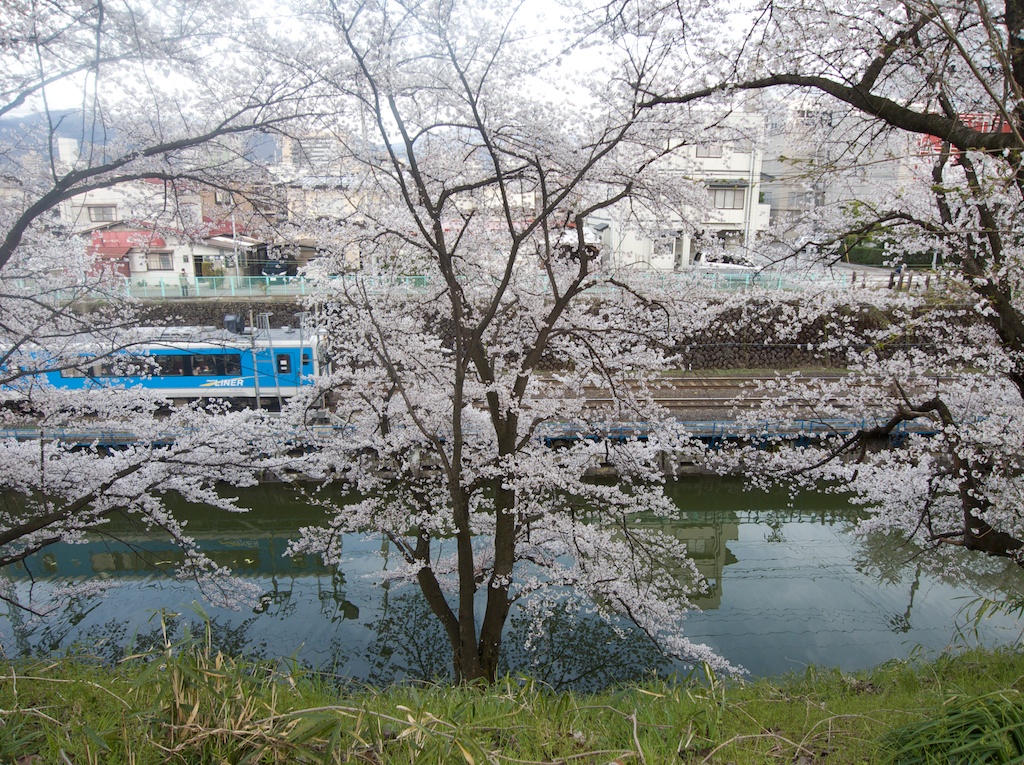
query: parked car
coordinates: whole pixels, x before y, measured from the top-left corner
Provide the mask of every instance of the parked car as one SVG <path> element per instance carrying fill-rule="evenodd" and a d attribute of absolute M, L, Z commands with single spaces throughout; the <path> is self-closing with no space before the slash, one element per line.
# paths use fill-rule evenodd
<path fill-rule="evenodd" d="M 290 277 L 295 275 L 295 267 L 287 262 L 280 260 L 268 260 L 263 266 L 260 273 L 267 278 L 269 284 L 281 284 L 286 282 Z"/>
<path fill-rule="evenodd" d="M 265 276 L 288 276 L 288 264 L 283 261 L 277 260 L 268 260 L 263 266 L 261 273 Z"/>

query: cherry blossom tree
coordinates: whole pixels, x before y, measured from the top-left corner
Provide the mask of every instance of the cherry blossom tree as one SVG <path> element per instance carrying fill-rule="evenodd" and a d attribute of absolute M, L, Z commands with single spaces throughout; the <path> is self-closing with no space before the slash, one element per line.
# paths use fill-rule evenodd
<path fill-rule="evenodd" d="M 276 53 L 260 20 L 246 16 L 244 3 L 177 0 L 157 5 L 97 2 L 5 3 L 0 10 L 6 31 L 0 46 L 0 118 L 4 118 L 0 164 L 4 191 L 0 222 L 0 268 L 6 265 L 32 227 L 52 227 L 51 216 L 62 202 L 89 191 L 138 180 L 161 180 L 167 185 L 165 204 L 171 204 L 178 183 L 234 189 L 243 186 L 252 164 L 245 138 L 256 131 L 273 132 L 305 113 L 310 83 L 297 70 L 267 65 Z"/>
<path fill-rule="evenodd" d="M 559 75 L 516 5 L 489 8 L 473 3 L 335 3 L 317 21 L 331 48 L 348 54 L 332 77 L 339 97 L 354 100 L 360 110 L 334 133 L 349 155 L 348 216 L 320 226 L 316 236 L 327 252 L 310 270 L 323 281 L 317 307 L 336 372 L 317 392 L 332 395 L 339 420 L 334 433 L 317 438 L 306 473 L 348 480 L 364 499 L 337 510 L 327 528 L 309 528 L 293 547 L 339 562 L 345 533 L 375 533 L 385 536 L 405 560 L 390 576 L 416 582 L 446 633 L 458 680 L 493 680 L 501 669 L 503 629 L 513 607 L 541 619 L 568 606 L 595 610 L 610 621 L 627 618 L 673 655 L 729 666 L 683 636 L 680 625 L 702 580 L 678 540 L 629 522 L 637 514 L 678 512 L 661 491 L 660 448 L 685 441 L 668 426 L 649 393 L 658 371 L 671 364 L 671 329 L 704 307 L 652 281 L 602 267 L 599 244 L 586 222 L 595 212 L 632 201 L 668 205 L 706 194 L 698 184 L 659 173 L 659 161 L 701 121 L 658 117 L 642 107 L 643 90 L 627 76 L 579 101 L 551 80 Z M 647 58 L 630 48 L 631 76 L 645 82 L 665 52 L 651 46 Z M 588 387 L 604 390 L 612 403 L 595 408 L 582 395 Z M 617 484 L 588 480 L 595 472 L 614 469 Z M 643 421 L 643 433 L 619 426 Z"/>
<path fill-rule="evenodd" d="M 0 567 L 20 563 L 55 540 L 79 540 L 86 531 L 101 532 L 110 515 L 123 514 L 170 534 L 187 553 L 179 574 L 199 578 L 221 602 L 240 593 L 201 552 L 164 505 L 163 496 L 172 490 L 192 501 L 239 510 L 213 490 L 217 482 L 251 485 L 263 466 L 271 469 L 287 460 L 259 461 L 282 440 L 264 414 L 195 406 L 175 409 L 138 389 L 100 389 L 72 394 L 49 388 L 39 373 L 81 365 L 83 344 L 89 342 L 89 364 L 100 355 L 116 357 L 137 342 L 138 307 L 123 294 L 123 282 L 97 266 L 57 210 L 67 200 L 90 191 L 135 181 L 157 181 L 164 194 L 151 211 L 142 212 L 149 222 L 195 233 L 202 221 L 183 218 L 174 198 L 178 187 L 244 188 L 257 166 L 247 151 L 247 138 L 257 131 L 276 131 L 303 116 L 310 82 L 297 71 L 271 66 L 273 42 L 259 19 L 247 17 L 243 3 L 182 1 L 152 2 L 0 2 L 4 32 L 0 41 L 0 251 L 0 424 L 9 429 L 0 444 L 5 502 L 0 513 Z M 131 432 L 131 442 L 113 450 L 99 438 L 91 444 L 63 433 Z"/>
<path fill-rule="evenodd" d="M 945 288 L 925 299 L 891 309 L 889 326 L 872 333 L 836 333 L 833 351 L 848 353 L 851 376 L 840 383 L 807 390 L 805 385 L 775 391 L 777 399 L 758 413 L 761 417 L 810 416 L 822 422 L 868 418 L 864 427 L 830 435 L 802 453 L 747 453 L 744 470 L 812 482 L 833 481 L 854 491 L 874 512 L 864 528 L 880 528 L 915 537 L 929 546 L 955 545 L 1023 562 L 1024 532 L 1021 527 L 1020 421 L 1024 391 L 1021 239 L 1024 187 L 1021 161 L 1024 106 L 1024 7 L 1018 2 L 842 2 L 825 5 L 799 2 L 764 3 L 751 10 L 745 34 L 719 57 L 714 79 L 701 91 L 680 92 L 664 81 L 646 102 L 653 108 L 679 107 L 707 95 L 735 98 L 771 89 L 781 110 L 788 104 L 831 119 L 822 122 L 821 134 L 856 128 L 870 140 L 852 140 L 844 133 L 832 163 L 810 168 L 823 174 L 881 159 L 903 162 L 908 179 L 899 187 L 845 201 L 822 215 L 792 247 L 835 263 L 850 237 L 872 236 L 885 243 L 894 264 L 915 253 L 929 253 L 944 265 Z M 896 135 L 905 148 L 898 157 L 886 156 L 887 142 Z M 844 311 L 860 311 L 855 301 L 872 302 L 869 296 L 856 295 Z M 930 435 L 899 434 L 909 422 Z"/>

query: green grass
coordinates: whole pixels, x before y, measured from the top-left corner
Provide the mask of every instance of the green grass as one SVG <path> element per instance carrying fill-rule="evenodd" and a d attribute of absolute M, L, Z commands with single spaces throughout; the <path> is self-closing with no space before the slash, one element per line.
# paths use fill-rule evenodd
<path fill-rule="evenodd" d="M 1018 763 L 1024 761 L 1024 699 L 1015 688 L 977 696 L 952 697 L 928 718 L 889 732 L 886 737 L 885 762 L 909 765 L 936 763 Z"/>
<path fill-rule="evenodd" d="M 753 682 L 651 681 L 589 695 L 555 692 L 527 679 L 507 678 L 491 687 L 407 686 L 344 693 L 327 678 L 301 673 L 293 667 L 241 660 L 214 653 L 204 639 L 193 639 L 123 662 L 113 670 L 82 655 L 61 661 L 8 663 L 0 668 L 0 763 L 273 763 L 546 763 L 607 765 L 611 763 L 851 763 L 1010 762 L 1024 751 L 1024 702 L 1019 693 L 1024 675 L 1024 655 L 1010 651 L 975 651 L 926 663 L 893 662 L 854 677 L 834 669 L 811 668 L 798 675 Z M 963 759 L 948 759 L 958 746 L 966 753 Z"/>

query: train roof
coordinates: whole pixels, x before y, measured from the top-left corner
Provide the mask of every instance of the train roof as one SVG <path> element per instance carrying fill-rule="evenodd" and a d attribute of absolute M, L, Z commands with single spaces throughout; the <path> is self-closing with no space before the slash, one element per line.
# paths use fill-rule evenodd
<path fill-rule="evenodd" d="M 319 333 L 293 328 L 256 329 L 246 328 L 239 332 L 210 326 L 147 327 L 134 328 L 109 338 L 99 334 L 82 334 L 67 338 L 63 345 L 65 350 L 77 349 L 79 353 L 104 354 L 116 351 L 129 353 L 157 349 L 206 350 L 227 348 L 244 351 L 253 347 L 262 348 L 290 348 L 309 347 L 318 343 Z M 31 352 L 38 353 L 44 349 L 33 343 Z"/>
<path fill-rule="evenodd" d="M 295 328 L 276 328 L 270 329 L 246 328 L 239 332 L 234 332 L 224 328 L 188 326 L 177 327 L 141 327 L 137 329 L 137 343 L 142 344 L 156 344 L 172 346 L 183 346 L 206 345 L 221 347 L 248 348 L 255 344 L 257 346 L 290 347 L 307 346 L 316 341 L 316 333 Z"/>

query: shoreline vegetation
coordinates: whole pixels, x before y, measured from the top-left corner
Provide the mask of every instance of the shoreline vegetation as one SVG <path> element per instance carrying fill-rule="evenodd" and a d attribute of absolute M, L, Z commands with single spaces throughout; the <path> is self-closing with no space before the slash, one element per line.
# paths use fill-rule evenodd
<path fill-rule="evenodd" d="M 837 669 L 813 667 L 783 677 L 745 681 L 699 676 L 647 681 L 590 694 L 552 691 L 527 678 L 503 678 L 492 686 L 404 685 L 383 689 L 345 687 L 345 683 L 283 663 L 258 662 L 219 654 L 203 639 L 191 638 L 122 661 L 114 669 L 82 653 L 62 658 L 4 662 L 0 670 L 0 764 L 97 763 L 531 763 L 535 765 L 698 763 L 852 763 L 1009 762 L 1024 756 L 1024 653 L 1011 649 L 975 649 L 922 660 L 888 662 L 869 671 L 847 674 Z"/>

